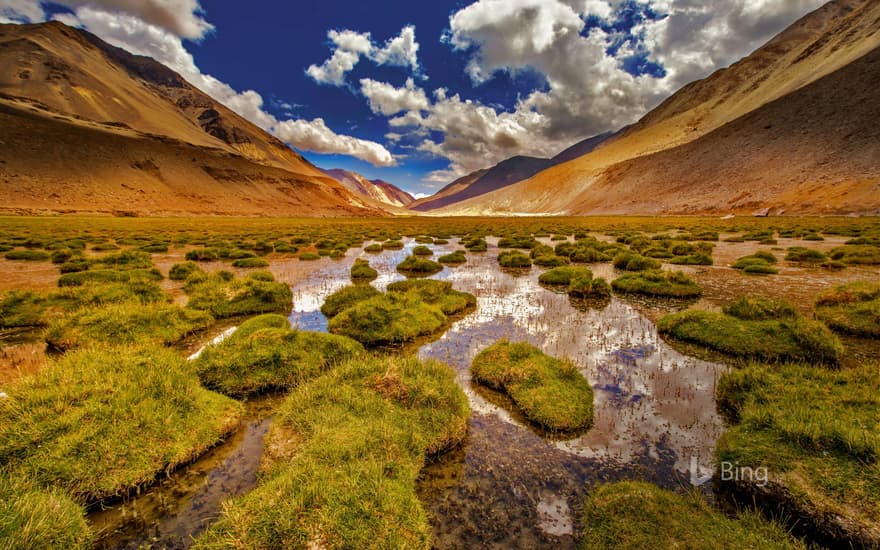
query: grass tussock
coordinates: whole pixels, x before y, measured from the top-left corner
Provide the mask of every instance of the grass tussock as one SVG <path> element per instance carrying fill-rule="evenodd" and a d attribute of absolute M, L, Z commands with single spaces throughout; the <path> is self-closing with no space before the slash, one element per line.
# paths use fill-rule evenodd
<path fill-rule="evenodd" d="M 816 316 L 833 330 L 858 336 L 872 338 L 880 338 L 880 283 L 865 281 L 861 281 L 840 286 L 820 294 L 816 301 Z"/>
<path fill-rule="evenodd" d="M 632 293 L 653 296 L 679 298 L 693 298 L 702 295 L 702 288 L 695 282 L 682 272 L 676 271 L 668 271 L 653 270 L 637 273 L 626 274 L 614 280 L 611 285 L 615 291 L 623 293 Z"/>
<path fill-rule="evenodd" d="M 350 276 L 353 282 L 369 282 L 378 278 L 378 271 L 371 267 L 368 261 L 363 259 L 356 259 L 350 271 Z"/>
<path fill-rule="evenodd" d="M 175 281 L 184 281 L 192 274 L 201 270 L 197 263 L 189 261 L 175 264 L 169 269 L 169 279 Z"/>
<path fill-rule="evenodd" d="M 750 495 L 764 495 L 758 502 L 780 502 L 801 524 L 827 540 L 837 540 L 842 546 L 873 547 L 880 543 L 875 520 L 880 514 L 880 365 L 872 364 L 839 370 L 819 369 L 797 364 L 771 365 L 756 364 L 743 369 L 730 371 L 721 378 L 717 391 L 718 404 L 731 415 L 736 423 L 719 439 L 716 458 L 746 467 L 767 469 L 769 485 L 760 489 L 747 479 L 737 484 L 737 492 L 750 500 Z"/>
<path fill-rule="evenodd" d="M 467 260 L 464 250 L 457 250 L 451 253 L 443 255 L 438 258 L 438 262 L 442 264 L 453 265 L 465 263 Z"/>
<path fill-rule="evenodd" d="M 593 390 L 571 361 L 557 359 L 546 355 L 537 348 L 527 343 L 513 343 L 502 340 L 485 349 L 475 357 L 471 366 L 471 374 L 475 381 L 508 394 L 515 404 L 528 419 L 546 429 L 565 432 L 583 429 L 589 426 L 593 419 Z"/>
<path fill-rule="evenodd" d="M 749 274 L 777 274 L 779 270 L 773 266 L 779 261 L 771 251 L 758 251 L 753 254 L 739 258 L 731 267 Z"/>
<path fill-rule="evenodd" d="M 23 291 L 19 290 L 9 291 L 0 298 L 0 328 L 45 326 L 52 320 L 83 307 L 93 307 L 126 302 L 136 302 L 141 304 L 164 303 L 169 301 L 168 297 L 157 283 L 146 281 L 130 281 L 121 283 L 97 284 L 88 284 L 45 291 Z"/>
<path fill-rule="evenodd" d="M 636 253 L 628 252 L 621 252 L 614 257 L 613 264 L 616 268 L 627 271 L 636 271 L 659 270 L 661 266 L 661 262 L 655 259 L 642 256 Z"/>
<path fill-rule="evenodd" d="M 516 269 L 521 268 L 528 268 L 532 266 L 532 261 L 529 256 L 521 252 L 514 250 L 510 250 L 506 251 L 503 251 L 498 255 L 497 260 L 499 264 L 502 268 Z"/>
<path fill-rule="evenodd" d="M 725 307 L 723 313 L 693 310 L 668 315 L 659 320 L 657 327 L 660 333 L 680 340 L 697 344 L 734 356 L 774 362 L 787 361 L 802 361 L 814 363 L 837 364 L 843 352 L 843 347 L 838 338 L 822 324 L 799 316 L 790 305 L 760 298 L 743 298 Z"/>
<path fill-rule="evenodd" d="M 176 352 L 161 347 L 109 346 L 84 349 L 66 354 L 58 361 L 4 389 L 9 397 L 0 400 L 0 464 L 41 486 L 61 489 L 81 504 L 121 495 L 151 481 L 159 474 L 191 460 L 216 443 L 237 424 L 241 406 L 228 398 L 202 388 L 194 371 Z"/>
<path fill-rule="evenodd" d="M 92 547 L 92 535 L 85 520 L 82 508 L 62 492 L 56 489 L 43 489 L 29 480 L 0 469 L 0 548 L 9 549 L 34 549 L 51 548 L 77 550 L 86 550 Z"/>
<path fill-rule="evenodd" d="M 67 350 L 93 343 L 119 344 L 124 343 L 151 343 L 169 345 L 176 343 L 192 333 L 205 329 L 214 322 L 214 318 L 207 312 L 189 309 L 166 303 L 158 303 L 122 302 L 93 307 L 85 307 L 54 318 L 49 322 L 45 337 L 47 343 L 56 350 Z"/>
<path fill-rule="evenodd" d="M 374 346 L 407 342 L 419 337 L 434 334 L 447 324 L 448 316 L 460 313 L 476 304 L 476 298 L 471 294 L 455 291 L 449 282 L 426 280 L 411 280 L 392 283 L 385 295 L 369 285 L 355 285 L 341 289 L 327 298 L 321 309 L 330 320 L 328 326 L 330 332 L 350 337 L 368 346 Z"/>
<path fill-rule="evenodd" d="M 444 268 L 441 264 L 435 261 L 413 255 L 410 255 L 396 267 L 397 271 L 409 276 L 414 275 L 425 276 L 434 274 L 439 272 Z"/>
<path fill-rule="evenodd" d="M 195 549 L 309 547 L 340 548 L 429 548 L 431 528 L 425 511 L 415 492 L 416 479 L 428 458 L 460 443 L 466 435 L 469 412 L 466 397 L 456 383 L 453 370 L 435 361 L 421 362 L 415 358 L 365 356 L 338 366 L 326 374 L 293 390 L 279 409 L 267 438 L 267 453 L 271 461 L 255 491 L 229 502 L 219 520 L 196 541 Z"/>
<path fill-rule="evenodd" d="M 59 287 L 81 286 L 90 283 L 104 283 L 138 281 L 161 281 L 164 276 L 156 269 L 153 268 L 149 269 L 136 269 L 123 271 L 110 269 L 93 270 L 65 273 L 60 276 L 57 283 Z"/>
<path fill-rule="evenodd" d="M 741 548 L 768 549 L 805 549 L 804 544 L 793 538 L 779 524 L 768 522 L 755 512 L 743 511 L 735 519 L 715 510 L 698 495 L 680 495 L 645 482 L 624 481 L 600 486 L 588 496 L 585 506 L 583 549 L 602 548 L 629 548 L 639 550 L 653 550 L 659 548 L 707 548 L 736 550 Z"/>
<path fill-rule="evenodd" d="M 255 257 L 248 258 L 237 259 L 232 262 L 232 266 L 236 268 L 263 268 L 269 266 L 269 262 L 263 258 Z"/>
<path fill-rule="evenodd" d="M 210 274 L 195 273 L 188 278 L 184 289 L 189 296 L 188 307 L 193 309 L 206 311 L 216 318 L 223 318 L 241 315 L 275 312 L 288 312 L 292 306 L 292 292 L 286 284 L 275 282 L 273 274 L 263 271 L 253 272 L 242 278 L 236 278 L 230 272 L 221 271 Z"/>
<path fill-rule="evenodd" d="M 285 316 L 274 314 L 267 314 L 246 321 L 232 335 L 216 345 L 206 347 L 195 361 L 195 368 L 202 382 L 206 387 L 234 397 L 244 397 L 271 390 L 287 390 L 317 376 L 334 364 L 363 352 L 363 347 L 358 342 L 342 336 L 293 330 Z"/>
<path fill-rule="evenodd" d="M 24 249 L 26 250 L 13 250 L 6 253 L 4 257 L 8 260 L 42 262 L 50 260 L 50 253 L 39 250 Z"/>
<path fill-rule="evenodd" d="M 880 265 L 880 246 L 869 244 L 855 244 L 853 245 L 847 244 L 831 250 L 828 255 L 832 260 L 840 261 L 849 265 Z"/>

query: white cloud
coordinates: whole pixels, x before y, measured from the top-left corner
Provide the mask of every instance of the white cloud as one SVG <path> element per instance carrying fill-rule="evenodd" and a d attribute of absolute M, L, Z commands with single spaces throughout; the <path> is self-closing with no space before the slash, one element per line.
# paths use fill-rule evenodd
<path fill-rule="evenodd" d="M 0 0 L 0 23 L 21 23 L 38 22 L 44 20 L 44 13 L 42 8 L 39 3 L 32 0 Z"/>
<path fill-rule="evenodd" d="M 373 142 L 336 134 L 327 127 L 323 119 L 317 118 L 311 121 L 299 120 L 290 120 L 279 122 L 274 129 L 276 135 L 281 139 L 290 143 L 296 143 L 299 148 L 326 153 L 333 153 L 353 156 L 371 163 L 376 166 L 392 166 L 396 164 L 394 157 L 380 144 Z"/>
<path fill-rule="evenodd" d="M 161 0 L 134 3 L 138 6 L 129 13 L 109 11 L 102 6 L 125 8 L 130 3 L 123 1 L 82 2 L 65 0 L 65 5 L 77 5 L 74 15 L 64 15 L 65 23 L 83 26 L 106 41 L 136 54 L 149 56 L 179 73 L 190 83 L 250 121 L 297 148 L 322 153 L 348 154 L 379 166 L 394 165 L 396 160 L 381 144 L 334 133 L 322 119 L 281 121 L 265 110 L 262 95 L 253 90 L 237 91 L 227 84 L 210 75 L 202 73 L 183 44 L 182 37 L 194 30 L 199 24 L 181 17 L 178 25 L 152 23 L 145 18 L 161 21 L 161 7 L 167 5 L 167 16 L 189 6 L 193 18 L 198 19 L 198 2 L 191 0 L 168 2 Z M 42 9 L 37 1 L 23 3 L 15 0 L 16 14 L 35 16 L 36 11 L 21 11 L 22 6 Z M 357 37 L 340 34 L 337 40 L 348 47 L 357 48 Z M 0 8 L 5 7 L 12 0 L 1 0 Z M 42 13 L 35 20 L 42 20 L 46 17 Z M 203 31 L 211 27 L 202 25 Z"/>
<path fill-rule="evenodd" d="M 389 84 L 380 82 L 370 79 L 360 79 L 362 94 L 367 98 L 371 109 L 375 113 L 379 113 L 390 116 L 405 111 L 420 111 L 428 108 L 429 104 L 425 91 L 415 87 L 413 79 L 408 78 L 404 87 L 396 88 Z"/>
<path fill-rule="evenodd" d="M 346 76 L 359 62 L 361 57 L 365 57 L 380 65 L 407 67 L 413 74 L 420 75 L 421 71 L 418 59 L 419 45 L 415 37 L 415 26 L 409 25 L 401 29 L 399 35 L 389 40 L 382 46 L 375 43 L 369 33 L 361 33 L 350 30 L 337 31 L 333 30 L 328 31 L 328 37 L 333 46 L 331 56 L 319 65 L 310 65 L 306 70 L 306 74 L 319 84 L 342 86 L 346 85 Z"/>
<path fill-rule="evenodd" d="M 430 108 L 417 112 L 407 112 L 388 121 L 392 127 L 428 128 L 444 135 L 440 141 L 424 140 L 419 147 L 423 152 L 450 160 L 450 168 L 427 175 L 427 181 L 449 180 L 517 154 L 549 156 L 580 139 L 632 123 L 676 89 L 746 55 L 809 10 L 818 7 L 824 0 L 649 0 L 652 10 L 665 16 L 640 23 L 628 34 L 609 34 L 596 27 L 585 31 L 585 17 L 594 16 L 611 23 L 623 5 L 623 0 L 480 0 L 452 14 L 446 40 L 456 50 L 468 54 L 467 72 L 477 86 L 500 72 L 536 71 L 546 79 L 546 89 L 534 91 L 521 98 L 512 111 L 500 110 L 438 90 Z M 639 51 L 648 51 L 649 59 L 663 65 L 666 76 L 632 75 L 623 68 L 623 58 Z M 612 56 L 608 52 L 612 44 L 623 42 Z"/>
<path fill-rule="evenodd" d="M 126 14 L 134 16 L 146 23 L 159 27 L 183 38 L 196 39 L 201 38 L 214 27 L 202 17 L 202 9 L 198 0 L 53 0 L 53 3 L 68 7 L 76 10 L 86 7 L 97 9 L 112 14 Z"/>

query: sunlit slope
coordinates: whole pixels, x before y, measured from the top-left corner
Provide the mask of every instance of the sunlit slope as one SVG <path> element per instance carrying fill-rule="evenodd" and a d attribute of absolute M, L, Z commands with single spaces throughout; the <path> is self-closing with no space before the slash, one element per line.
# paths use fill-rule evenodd
<path fill-rule="evenodd" d="M 702 80 L 684 87 L 631 128 L 589 154 L 544 171 L 527 180 L 440 211 L 467 214 L 518 212 L 549 213 L 684 213 L 758 209 L 774 206 L 809 212 L 870 211 L 878 205 L 857 200 L 880 176 L 880 162 L 870 119 L 865 120 L 864 112 L 880 112 L 880 95 L 876 94 L 877 70 L 866 56 L 880 45 L 880 3 L 857 0 L 833 2 L 801 19 L 747 58 Z M 695 151 L 715 151 L 726 163 L 726 169 L 716 174 L 712 160 L 694 157 Z M 665 150 L 665 156 L 652 159 L 663 164 L 618 165 L 622 162 Z M 844 68 L 856 95 L 834 90 L 841 78 L 832 75 Z M 793 94 L 811 84 L 816 84 L 806 95 Z M 816 200 L 805 200 L 804 192 L 818 193 Z M 694 197 L 707 190 L 712 192 L 698 201 Z M 710 184 L 696 177 L 713 176 Z M 765 153 L 775 147 L 775 157 Z"/>

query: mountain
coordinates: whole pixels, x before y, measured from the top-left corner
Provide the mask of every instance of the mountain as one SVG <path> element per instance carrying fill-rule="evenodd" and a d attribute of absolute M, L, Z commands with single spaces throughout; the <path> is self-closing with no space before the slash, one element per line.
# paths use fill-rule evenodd
<path fill-rule="evenodd" d="M 408 207 L 413 210 L 428 211 L 447 206 L 503 188 L 528 178 L 548 168 L 593 151 L 614 135 L 609 132 L 582 140 L 550 159 L 522 156 L 516 156 L 505 160 L 490 168 L 476 171 L 454 181 L 433 195 L 416 201 Z"/>
<path fill-rule="evenodd" d="M 340 183 L 350 191 L 357 195 L 370 198 L 383 204 L 399 207 L 406 207 L 415 200 L 413 196 L 390 183 L 380 179 L 369 180 L 360 174 L 342 169 L 331 169 L 322 171 Z"/>
<path fill-rule="evenodd" d="M 142 214 L 265 215 L 384 215 L 373 202 L 357 197 L 280 141 L 189 84 L 180 75 L 148 57 L 137 56 L 110 45 L 88 32 L 54 22 L 30 25 L 0 25 L 0 211 L 23 213 L 80 212 Z"/>
<path fill-rule="evenodd" d="M 837 0 L 803 17 L 748 57 L 697 82 L 685 86 L 636 123 L 591 152 L 543 171 L 528 179 L 438 211 L 447 214 L 494 214 L 518 212 L 566 214 L 643 214 L 752 213 L 759 210 L 809 214 L 877 213 L 880 209 L 880 146 L 875 113 L 880 111 L 878 48 L 880 44 L 880 2 L 869 0 Z"/>

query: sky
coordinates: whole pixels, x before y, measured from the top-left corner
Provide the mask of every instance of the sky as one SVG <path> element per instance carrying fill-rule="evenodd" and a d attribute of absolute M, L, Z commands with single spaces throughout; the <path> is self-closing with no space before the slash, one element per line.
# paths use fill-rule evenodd
<path fill-rule="evenodd" d="M 110 43 L 163 62 L 211 96 L 294 147 L 318 167 L 347 169 L 391 182 L 418 196 L 428 195 L 457 178 L 515 155 L 550 157 L 582 139 L 633 123 L 680 87 L 742 58 L 806 13 L 820 6 L 824 0 L 407 0 L 236 1 L 228 0 L 0 0 L 0 22 L 36 22 L 54 19 L 89 30 Z"/>

